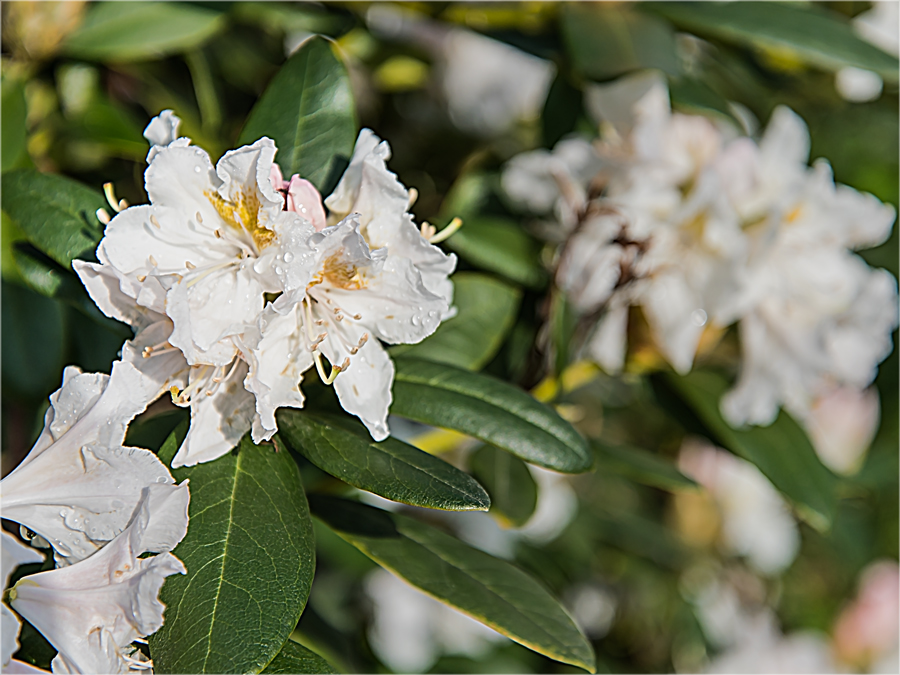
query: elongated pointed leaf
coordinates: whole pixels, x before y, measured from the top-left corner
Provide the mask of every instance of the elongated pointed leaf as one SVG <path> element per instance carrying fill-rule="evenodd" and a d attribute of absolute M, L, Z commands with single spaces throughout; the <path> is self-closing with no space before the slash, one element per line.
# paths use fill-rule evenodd
<path fill-rule="evenodd" d="M 514 386 L 492 377 L 465 371 L 450 366 L 402 356 L 396 359 L 391 413 L 431 425 L 459 431 L 489 443 L 533 464 L 562 472 L 575 473 L 586 471 L 591 467 L 592 457 L 585 441 L 576 430 L 553 410 Z"/>
<path fill-rule="evenodd" d="M 389 438 L 382 442 L 374 442 L 366 429 L 360 424 L 344 415 L 282 409 L 278 412 L 279 438 L 323 470 L 357 488 L 369 491 L 391 500 L 422 507 L 449 510 L 488 510 L 490 499 L 482 487 L 470 476 L 447 463 L 397 439 Z"/>
<path fill-rule="evenodd" d="M 671 461 L 643 449 L 631 446 L 615 445 L 594 441 L 592 445 L 596 451 L 595 465 L 598 471 L 607 471 L 618 474 L 639 483 L 667 490 L 690 488 L 696 488 L 697 484 L 678 470 Z"/>
<path fill-rule="evenodd" d="M 224 16 L 219 12 L 185 3 L 132 2 L 102 2 L 92 6 L 84 22 L 66 40 L 62 50 L 68 55 L 87 60 L 121 62 L 155 59 L 171 54 L 185 51 L 202 43 L 224 26 Z"/>
<path fill-rule="evenodd" d="M 515 566 L 470 547 L 451 536 L 416 520 L 343 499 L 313 496 L 310 503 L 315 515 L 341 536 L 379 564 L 436 599 L 458 609 L 525 646 L 553 659 L 594 672 L 594 656 L 590 644 L 562 607 L 541 584 Z"/>
<path fill-rule="evenodd" d="M 537 485 L 526 464 L 516 457 L 489 445 L 486 445 L 470 455 L 469 463 L 470 469 L 474 475 L 486 488 L 491 498 L 491 514 L 514 527 L 520 527 L 526 523 L 534 513 L 537 502 L 538 492 Z"/>
<path fill-rule="evenodd" d="M 521 290 L 508 283 L 484 274 L 463 272 L 453 276 L 454 288 L 453 304 L 459 310 L 456 316 L 442 323 L 434 334 L 417 344 L 391 347 L 391 355 L 401 354 L 452 365 L 469 370 L 479 370 L 497 353 L 515 318 L 521 296 Z"/>
<path fill-rule="evenodd" d="M 835 513 L 837 478 L 819 460 L 805 432 L 786 412 L 782 411 L 774 423 L 767 427 L 748 427 L 744 429 L 733 429 L 723 419 L 719 410 L 719 401 L 729 386 L 724 378 L 712 372 L 696 371 L 682 377 L 671 375 L 668 380 L 723 446 L 757 466 L 781 492 L 794 502 L 800 514 L 815 528 L 828 529 Z"/>
<path fill-rule="evenodd" d="M 761 46 L 786 50 L 810 64 L 828 70 L 836 70 L 848 66 L 871 70 L 892 81 L 897 82 L 898 60 L 858 37 L 847 20 L 836 13 L 814 7 L 790 3 L 748 2 L 718 3 L 665 2 L 648 4 L 644 6 L 673 22 L 677 27 L 704 37 L 709 37 L 740 45 Z"/>
<path fill-rule="evenodd" d="M 149 639 L 155 672 L 172 673 L 258 673 L 275 658 L 295 627 L 308 597 L 314 570 L 314 540 L 313 529 L 297 466 L 287 452 L 277 452 L 271 445 L 254 446 L 247 435 L 234 451 L 212 462 L 171 471 L 178 481 L 190 479 L 191 498 L 188 534 L 174 551 L 187 567 L 187 575 L 168 580 L 159 596 L 166 606 L 164 626 Z M 170 463 L 179 442 L 173 432 L 159 453 L 164 462 Z"/>
<path fill-rule="evenodd" d="M 326 660 L 305 647 L 289 639 L 274 659 L 261 673 L 268 674 L 332 674 L 337 672 Z"/>
<path fill-rule="evenodd" d="M 664 22 L 653 16 L 644 14 L 620 3 L 571 3 L 563 7 L 561 24 L 566 46 L 576 70 L 585 76 L 600 80 L 604 80 L 640 69 L 657 68 L 673 74 L 678 70 L 674 31 Z"/>
<path fill-rule="evenodd" d="M 540 245 L 514 221 L 502 218 L 481 216 L 476 216 L 469 218 L 465 218 L 463 227 L 446 241 L 446 246 L 479 268 L 497 273 L 528 288 L 542 288 L 546 282 L 546 273 L 540 263 Z"/>
<path fill-rule="evenodd" d="M 273 138 L 279 150 L 276 159 L 286 178 L 297 173 L 320 189 L 324 190 L 340 156 L 350 159 L 358 130 L 352 94 L 346 68 L 336 57 L 328 40 L 317 35 L 308 39 L 284 64 L 254 107 L 239 138 L 239 144 L 251 143 L 263 136 Z"/>
<path fill-rule="evenodd" d="M 98 208 L 107 206 L 106 201 L 100 193 L 76 181 L 56 175 L 42 173 L 29 169 L 18 169 L 4 173 L 2 177 L 2 207 L 21 229 L 34 246 L 65 267 L 69 267 L 73 259 L 93 249 L 102 237 L 103 229 L 95 214 Z"/>

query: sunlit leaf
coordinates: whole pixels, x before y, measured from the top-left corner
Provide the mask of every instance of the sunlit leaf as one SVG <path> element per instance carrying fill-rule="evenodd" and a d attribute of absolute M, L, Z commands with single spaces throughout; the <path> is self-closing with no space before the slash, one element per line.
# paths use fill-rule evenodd
<path fill-rule="evenodd" d="M 239 138 L 239 144 L 251 143 L 264 135 L 272 138 L 279 150 L 275 158 L 286 178 L 298 173 L 323 191 L 342 157 L 346 160 L 352 155 L 357 133 L 357 123 L 352 93 L 346 68 L 336 56 L 329 41 L 320 35 L 308 39 L 282 66 L 254 107 Z"/>
<path fill-rule="evenodd" d="M 185 51 L 202 43 L 224 26 L 224 18 L 220 12 L 185 3 L 123 2 L 101 2 L 92 6 L 84 21 L 67 39 L 63 46 L 64 53 L 69 56 L 94 61 L 128 62 L 154 59 Z"/>
<path fill-rule="evenodd" d="M 310 501 L 314 514 L 342 537 L 384 567 L 435 598 L 464 612 L 523 645 L 553 659 L 594 672 L 594 655 L 590 644 L 562 607 L 542 585 L 513 565 L 470 547 L 451 536 L 416 520 L 343 499 L 315 496 Z"/>
<path fill-rule="evenodd" d="M 469 372 L 446 365 L 407 357 L 400 357 L 395 360 L 392 413 L 427 424 L 462 432 L 491 444 L 533 464 L 563 472 L 577 473 L 591 468 L 592 457 L 582 436 L 552 409 L 536 400 L 523 390 L 493 377 Z"/>
<path fill-rule="evenodd" d="M 522 291 L 508 283 L 483 274 L 468 272 L 462 272 L 453 276 L 454 290 L 453 304 L 457 309 L 457 316 L 441 323 L 435 333 L 418 344 L 410 345 L 399 345 L 391 348 L 391 355 L 405 355 L 448 364 L 471 370 L 479 370 L 495 356 L 514 321 Z"/>
<path fill-rule="evenodd" d="M 168 578 L 159 596 L 166 605 L 164 626 L 149 639 L 156 672 L 206 673 L 259 672 L 274 660 L 295 627 L 308 597 L 314 570 L 314 534 L 296 463 L 287 452 L 276 452 L 272 445 L 255 446 L 247 435 L 235 450 L 217 460 L 171 471 L 178 482 L 190 478 L 190 521 L 187 535 L 174 551 L 187 568 L 187 575 Z M 173 432 L 158 454 L 168 464 L 174 456 L 179 440 Z"/>
<path fill-rule="evenodd" d="M 278 412 L 279 438 L 323 470 L 357 488 L 369 491 L 391 500 L 422 507 L 450 510 L 487 510 L 491 502 L 486 492 L 472 477 L 440 459 L 394 438 L 376 443 L 362 425 L 346 416 L 284 409 Z"/>

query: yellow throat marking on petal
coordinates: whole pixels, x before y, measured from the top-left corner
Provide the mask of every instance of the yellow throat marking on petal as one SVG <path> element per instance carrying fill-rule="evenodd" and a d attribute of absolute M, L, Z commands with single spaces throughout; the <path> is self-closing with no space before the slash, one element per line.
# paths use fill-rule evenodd
<path fill-rule="evenodd" d="M 238 232 L 246 232 L 252 239 L 259 252 L 273 242 L 276 236 L 275 232 L 261 225 L 258 218 L 260 207 L 260 200 L 255 190 L 241 190 L 236 203 L 226 200 L 214 191 L 208 190 L 204 193 L 221 217 L 228 225 Z"/>
<path fill-rule="evenodd" d="M 325 260 L 321 270 L 314 277 L 310 286 L 325 282 L 334 287 L 349 290 L 359 290 L 366 287 L 366 282 L 355 265 L 346 261 L 341 254 L 343 252 L 339 251 L 330 256 Z"/>

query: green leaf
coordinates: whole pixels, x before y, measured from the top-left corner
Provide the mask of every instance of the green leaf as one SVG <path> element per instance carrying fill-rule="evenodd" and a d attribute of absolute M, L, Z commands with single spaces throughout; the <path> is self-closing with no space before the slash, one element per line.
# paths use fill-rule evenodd
<path fill-rule="evenodd" d="M 69 56 L 94 61 L 127 62 L 158 59 L 171 54 L 183 52 L 201 44 L 225 25 L 222 13 L 186 3 L 128 2 L 102 2 L 92 6 L 84 21 L 65 41 L 62 51 Z"/>
<path fill-rule="evenodd" d="M 584 76 L 598 80 L 605 80 L 640 69 L 655 68 L 674 75 L 678 70 L 674 31 L 665 22 L 621 4 L 591 3 L 571 3 L 563 6 L 561 21 L 563 37 L 575 69 Z"/>
<path fill-rule="evenodd" d="M 271 445 L 254 446 L 247 435 L 233 452 L 211 462 L 171 471 L 178 482 L 190 478 L 189 534 L 174 550 L 187 569 L 187 575 L 168 578 L 159 597 L 166 604 L 165 623 L 150 639 L 151 655 L 158 673 L 259 673 L 277 656 L 295 627 L 305 605 L 311 586 L 315 566 L 313 527 L 296 463 L 287 452 L 277 452 Z M 158 454 L 168 465 L 175 454 L 181 434 L 172 433 Z"/>
<path fill-rule="evenodd" d="M 454 288 L 453 304 L 457 309 L 457 315 L 441 324 L 433 335 L 414 345 L 399 345 L 389 349 L 393 357 L 401 354 L 452 365 L 469 370 L 479 370 L 490 361 L 500 348 L 515 319 L 521 297 L 521 290 L 508 283 L 480 273 L 462 272 L 453 276 Z"/>
<path fill-rule="evenodd" d="M 673 490 L 698 487 L 695 482 L 683 474 L 668 460 L 644 449 L 625 445 L 614 445 L 596 441 L 592 443 L 596 453 L 595 467 L 599 471 L 608 471 L 642 484 L 667 490 Z"/>
<path fill-rule="evenodd" d="M 26 153 L 26 114 L 27 116 L 24 83 L 17 78 L 8 76 L 3 78 L 0 90 L 0 108 L 2 108 L 2 116 L 0 120 L 0 170 L 6 171 L 17 165 Z"/>
<path fill-rule="evenodd" d="M 800 515 L 817 529 L 825 530 L 830 527 L 836 507 L 837 478 L 820 462 L 804 430 L 783 410 L 774 423 L 767 427 L 751 427 L 735 430 L 724 421 L 719 410 L 719 401 L 730 386 L 724 378 L 713 372 L 695 371 L 684 377 L 670 375 L 668 380 L 715 436 L 719 443 L 733 452 L 756 465 L 780 491 L 793 501 Z"/>
<path fill-rule="evenodd" d="M 102 237 L 103 229 L 95 214 L 98 208 L 106 206 L 106 201 L 101 194 L 76 181 L 57 175 L 45 174 L 29 169 L 18 169 L 2 174 L 2 207 L 36 247 L 65 267 L 69 267 L 73 259 L 94 248 Z"/>
<path fill-rule="evenodd" d="M 342 537 L 379 564 L 431 596 L 469 615 L 519 643 L 550 658 L 594 672 L 594 657 L 591 646 L 562 607 L 541 584 L 515 566 L 470 547 L 451 536 L 414 519 L 346 500 L 331 497 L 311 496 L 310 503 L 314 514 Z"/>
<path fill-rule="evenodd" d="M 2 369 L 3 387 L 8 393 L 10 400 L 15 400 L 16 395 L 37 399 L 45 397 L 60 385 L 60 375 L 64 362 L 65 314 L 61 303 L 38 294 L 26 288 L 4 281 L 2 285 L 2 322 Z"/>
<path fill-rule="evenodd" d="M 552 409 L 536 400 L 523 390 L 493 377 L 469 372 L 448 366 L 408 357 L 400 357 L 395 360 L 392 413 L 427 424 L 459 431 L 501 448 L 526 461 L 546 468 L 568 473 L 584 472 L 591 467 L 592 458 L 585 441 L 575 429 Z"/>
<path fill-rule="evenodd" d="M 288 640 L 276 656 L 261 673 L 268 674 L 333 674 L 337 672 L 325 659 L 292 640 Z"/>
<path fill-rule="evenodd" d="M 533 514 L 537 503 L 538 487 L 526 464 L 509 453 L 501 451 L 488 444 L 470 455 L 469 462 L 470 469 L 475 477 L 485 486 L 491 498 L 491 513 L 513 527 L 522 527 Z"/>
<path fill-rule="evenodd" d="M 663 3 L 648 3 L 645 7 L 673 22 L 677 27 L 704 37 L 714 38 L 734 44 L 784 50 L 811 65 L 830 71 L 849 66 L 870 70 L 893 82 L 898 80 L 898 59 L 857 37 L 849 22 L 836 13 L 807 5 L 763 2 L 707 3 L 667 2 Z"/>
<path fill-rule="evenodd" d="M 287 409 L 278 411 L 279 436 L 289 447 L 302 454 L 319 468 L 353 486 L 405 504 L 445 510 L 488 510 L 490 499 L 482 487 L 470 476 L 447 463 L 397 439 L 391 438 L 376 443 L 362 425 L 346 416 Z"/>
<path fill-rule="evenodd" d="M 238 144 L 252 143 L 264 135 L 272 138 L 279 150 L 276 159 L 286 178 L 298 173 L 322 191 L 341 157 L 348 158 L 352 155 L 357 133 L 357 124 L 352 93 L 346 68 L 335 55 L 330 42 L 321 36 L 310 37 L 284 64 L 254 107 L 239 138 Z"/>
<path fill-rule="evenodd" d="M 526 287 L 540 289 L 546 282 L 546 273 L 540 262 L 540 245 L 512 220 L 497 217 L 478 216 L 464 219 L 463 227 L 446 240 L 446 246 L 477 267 L 497 273 Z"/>

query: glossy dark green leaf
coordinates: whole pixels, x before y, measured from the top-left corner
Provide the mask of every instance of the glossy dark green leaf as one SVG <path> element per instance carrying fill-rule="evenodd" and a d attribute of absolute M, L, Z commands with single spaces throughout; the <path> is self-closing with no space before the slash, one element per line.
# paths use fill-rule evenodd
<path fill-rule="evenodd" d="M 491 514 L 514 527 L 520 527 L 526 523 L 533 514 L 537 503 L 538 490 L 537 485 L 526 464 L 516 457 L 489 445 L 486 445 L 469 455 L 469 467 L 473 474 L 486 489 L 491 498 Z"/>
<path fill-rule="evenodd" d="M 756 465 L 769 480 L 794 503 L 800 514 L 814 527 L 825 530 L 830 526 L 836 506 L 837 479 L 819 460 L 805 432 L 786 412 L 782 411 L 774 423 L 766 428 L 753 426 L 735 430 L 724 421 L 719 410 L 720 399 L 729 387 L 727 381 L 717 373 L 696 371 L 682 377 L 670 375 L 669 381 L 721 444 L 733 452 Z"/>
<path fill-rule="evenodd" d="M 525 646 L 553 659 L 594 672 L 594 655 L 590 644 L 562 607 L 541 584 L 515 566 L 462 543 L 454 537 L 411 518 L 386 512 L 369 506 L 337 498 L 314 496 L 310 501 L 314 514 L 341 536 L 379 564 L 436 599 L 458 609 Z"/>
<path fill-rule="evenodd" d="M 4 281 L 2 285 L 2 356 L 2 375 L 4 388 L 7 392 L 34 398 L 43 398 L 60 386 L 60 375 L 64 362 L 65 314 L 63 306 L 57 300 L 49 299 L 26 288 Z"/>
<path fill-rule="evenodd" d="M 0 161 L 0 170 L 6 171 L 17 165 L 26 151 L 26 105 L 24 85 L 18 78 L 4 77 L 2 81 L 2 96 L 0 96 L 0 107 L 2 107 L 2 118 L 0 118 Z"/>
<path fill-rule="evenodd" d="M 697 487 L 696 483 L 678 470 L 672 462 L 658 455 L 637 447 L 622 445 L 615 445 L 596 441 L 592 443 L 596 453 L 595 468 L 601 472 L 606 471 L 621 475 L 638 483 L 667 490 L 673 490 Z"/>
<path fill-rule="evenodd" d="M 674 31 L 665 22 L 621 3 L 569 3 L 562 8 L 562 32 L 567 49 L 576 70 L 585 76 L 599 80 L 605 80 L 640 69 L 655 68 L 670 73 L 676 73 L 678 69 Z"/>
<path fill-rule="evenodd" d="M 284 409 L 278 412 L 279 438 L 291 448 L 303 455 L 319 468 L 353 486 L 379 495 L 387 499 L 421 507 L 449 510 L 488 510 L 490 499 L 485 491 L 472 477 L 449 464 L 393 437 L 381 442 L 374 442 L 366 429 L 348 416 Z"/>
<path fill-rule="evenodd" d="M 335 55 L 331 44 L 326 38 L 315 36 L 308 39 L 284 64 L 254 107 L 239 138 L 239 144 L 251 143 L 263 136 L 271 137 L 278 148 L 276 159 L 286 178 L 298 173 L 322 190 L 341 157 L 350 159 L 358 131 L 353 98 L 346 68 Z"/>
<path fill-rule="evenodd" d="M 698 114 L 710 116 L 717 116 L 726 119 L 733 124 L 739 124 L 729 108 L 728 101 L 710 88 L 701 81 L 689 78 L 683 77 L 672 80 L 669 84 L 670 96 L 674 108 L 691 114 Z"/>
<path fill-rule="evenodd" d="M 288 640 L 277 655 L 261 673 L 267 674 L 278 675 L 299 674 L 332 674 L 337 672 L 325 659 L 292 640 Z"/>
<path fill-rule="evenodd" d="M 314 542 L 313 527 L 296 463 L 287 452 L 276 452 L 272 445 L 254 446 L 247 435 L 233 452 L 211 462 L 171 471 L 178 481 L 190 479 L 190 521 L 187 535 L 174 551 L 187 568 L 187 576 L 169 577 L 159 596 L 166 606 L 164 626 L 149 639 L 156 673 L 258 673 L 271 663 L 294 630 L 309 593 L 314 571 Z M 169 464 L 177 448 L 176 432 L 172 434 L 158 453 Z"/>
<path fill-rule="evenodd" d="M 586 443 L 579 433 L 553 410 L 517 387 L 490 376 L 468 372 L 450 366 L 407 357 L 398 357 L 395 361 L 392 413 L 427 424 L 459 431 L 501 448 L 530 463 L 567 473 L 583 472 L 591 467 L 592 457 Z"/>
<path fill-rule="evenodd" d="M 391 348 L 391 355 L 406 355 L 437 362 L 445 363 L 470 370 L 479 370 L 490 361 L 500 348 L 515 319 L 521 297 L 521 290 L 504 281 L 480 273 L 462 272 L 453 276 L 454 288 L 453 304 L 457 309 L 457 316 L 441 323 L 435 333 L 418 344 L 410 345 L 399 345 Z"/>
<path fill-rule="evenodd" d="M 29 169 L 18 169 L 2 174 L 2 207 L 21 229 L 33 245 L 67 268 L 73 259 L 93 249 L 102 237 L 103 229 L 95 214 L 97 209 L 108 205 L 102 194 L 76 181 L 57 175 L 45 174 Z"/>
<path fill-rule="evenodd" d="M 809 5 L 761 2 L 716 3 L 665 2 L 647 4 L 647 8 L 671 21 L 680 29 L 735 44 L 771 48 L 787 51 L 805 62 L 826 70 L 837 70 L 846 66 L 852 66 L 876 72 L 886 79 L 896 82 L 898 75 L 898 59 L 857 37 L 848 20 L 836 13 Z"/>
<path fill-rule="evenodd" d="M 446 247 L 454 251 L 469 262 L 482 269 L 497 273 L 513 281 L 530 288 L 540 288 L 546 283 L 546 273 L 540 263 L 540 245 L 515 222 L 504 218 L 477 216 L 464 219 L 463 227 L 446 240 Z"/>
<path fill-rule="evenodd" d="M 224 26 L 224 16 L 219 12 L 185 3 L 128 2 L 103 2 L 92 5 L 84 21 L 65 41 L 62 49 L 66 55 L 86 60 L 97 61 L 128 62 L 155 59 L 185 51 L 202 43 Z"/>

